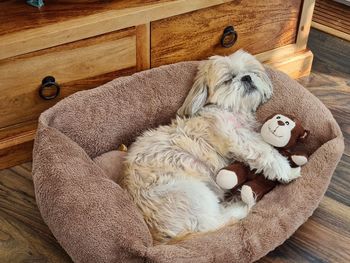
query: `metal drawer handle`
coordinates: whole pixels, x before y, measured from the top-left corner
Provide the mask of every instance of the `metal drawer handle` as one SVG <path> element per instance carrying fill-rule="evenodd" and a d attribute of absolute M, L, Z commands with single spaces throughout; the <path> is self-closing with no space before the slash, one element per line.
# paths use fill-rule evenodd
<path fill-rule="evenodd" d="M 221 46 L 225 48 L 228 48 L 233 46 L 237 40 L 238 36 L 238 35 L 233 26 L 227 26 L 224 30 L 223 34 L 221 38 Z"/>
<path fill-rule="evenodd" d="M 55 78 L 51 76 L 46 76 L 42 81 L 42 83 L 39 89 L 39 94 L 42 99 L 47 100 L 55 99 L 60 93 L 60 86 L 55 82 Z M 54 88 L 54 93 L 51 95 L 45 95 L 45 90 L 50 89 Z"/>

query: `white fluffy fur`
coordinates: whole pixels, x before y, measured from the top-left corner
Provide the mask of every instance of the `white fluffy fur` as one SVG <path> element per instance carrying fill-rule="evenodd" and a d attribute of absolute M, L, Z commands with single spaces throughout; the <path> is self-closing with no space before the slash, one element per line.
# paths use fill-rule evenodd
<path fill-rule="evenodd" d="M 199 66 L 198 73 L 194 84 L 182 107 L 179 109 L 177 118 L 169 125 L 160 127 L 146 132 L 133 143 L 126 158 L 126 165 L 125 174 L 121 183 L 129 192 L 142 213 L 155 239 L 159 241 L 164 241 L 186 232 L 200 232 L 214 230 L 232 221 L 245 217 L 249 211 L 250 206 L 242 202 L 230 203 L 221 202 L 224 192 L 215 182 L 214 178 L 219 170 L 235 160 L 243 161 L 259 172 L 263 172 L 267 178 L 287 182 L 299 176 L 292 171 L 286 158 L 281 155 L 271 146 L 263 141 L 260 134 L 256 132 L 257 124 L 254 113 L 260 104 L 268 100 L 272 94 L 272 85 L 262 65 L 251 55 L 243 51 L 239 51 L 228 57 L 215 56 L 204 62 Z M 242 80 L 242 76 L 251 76 L 251 83 Z"/>

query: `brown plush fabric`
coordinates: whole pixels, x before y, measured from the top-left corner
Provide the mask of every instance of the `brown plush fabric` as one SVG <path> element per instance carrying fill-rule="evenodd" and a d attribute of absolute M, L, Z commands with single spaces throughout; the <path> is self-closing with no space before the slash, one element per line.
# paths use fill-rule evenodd
<path fill-rule="evenodd" d="M 93 159 L 93 160 L 104 172 L 108 178 L 114 181 L 117 181 L 119 176 L 121 175 L 122 168 L 124 159 L 127 152 L 114 150 L 113 151 L 107 152 Z"/>
<path fill-rule="evenodd" d="M 308 143 L 309 150 L 313 152 L 308 163 L 302 169 L 302 177 L 288 185 L 280 185 L 262 199 L 247 218 L 234 225 L 215 232 L 200 235 L 173 245 L 153 245 L 150 233 L 141 215 L 125 191 L 118 186 L 92 159 L 101 154 L 111 150 L 121 143 L 129 143 L 145 129 L 169 122 L 184 99 L 191 86 L 196 70 L 197 62 L 186 62 L 154 69 L 118 79 L 92 90 L 79 92 L 62 101 L 41 115 L 34 148 L 33 175 L 37 202 L 43 217 L 57 239 L 75 262 L 250 262 L 258 259 L 285 241 L 312 213 L 320 201 L 329 183 L 332 174 L 342 154 L 344 145 L 341 131 L 331 114 L 321 102 L 296 82 L 281 73 L 269 70 L 275 89 L 273 99 L 259 109 L 258 116 L 261 121 L 275 111 L 297 116 L 311 133 Z"/>

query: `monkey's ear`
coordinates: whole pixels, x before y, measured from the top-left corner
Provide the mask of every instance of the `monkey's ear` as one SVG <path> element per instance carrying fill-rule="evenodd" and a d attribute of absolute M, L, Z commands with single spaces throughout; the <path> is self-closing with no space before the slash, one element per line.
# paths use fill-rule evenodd
<path fill-rule="evenodd" d="M 298 140 L 303 143 L 307 138 L 309 136 L 310 132 L 309 130 L 304 130 L 304 132 L 299 136 Z"/>

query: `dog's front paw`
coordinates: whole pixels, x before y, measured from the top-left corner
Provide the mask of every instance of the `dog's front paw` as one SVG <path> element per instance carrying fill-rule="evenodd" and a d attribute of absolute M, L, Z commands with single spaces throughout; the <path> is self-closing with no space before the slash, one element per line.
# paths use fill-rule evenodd
<path fill-rule="evenodd" d="M 271 163 L 265 167 L 264 172 L 265 177 L 270 180 L 276 180 L 283 183 L 287 183 L 290 181 L 294 179 L 295 175 L 293 174 L 292 173 L 292 169 L 287 159 L 281 155 L 277 154 L 279 155 L 276 155 Z"/>
<path fill-rule="evenodd" d="M 300 177 L 301 175 L 301 167 L 297 167 L 295 168 L 290 168 L 290 172 L 286 175 L 288 176 L 284 176 L 277 180 L 280 181 L 282 183 L 289 183 L 294 180 Z"/>
<path fill-rule="evenodd" d="M 291 168 L 289 173 L 288 176 L 284 177 L 280 179 L 277 180 L 281 182 L 282 183 L 288 183 L 300 177 L 301 175 L 301 167 L 297 167 L 295 168 Z"/>
<path fill-rule="evenodd" d="M 291 172 L 289 177 L 290 179 L 290 181 L 298 178 L 301 176 L 301 167 L 297 167 L 295 168 L 291 168 Z"/>

